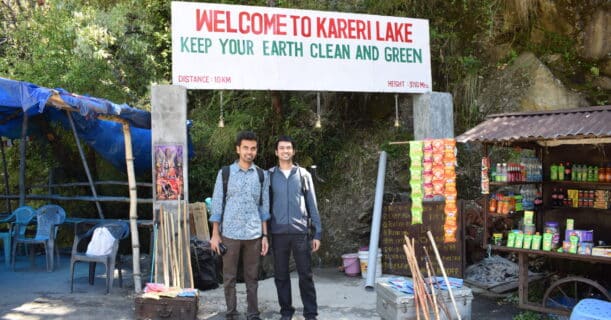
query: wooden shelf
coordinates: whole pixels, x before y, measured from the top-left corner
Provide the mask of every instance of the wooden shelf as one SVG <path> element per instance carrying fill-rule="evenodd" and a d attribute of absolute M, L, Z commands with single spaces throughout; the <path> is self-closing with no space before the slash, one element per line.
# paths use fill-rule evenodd
<path fill-rule="evenodd" d="M 543 183 L 541 181 L 535 182 L 520 181 L 512 182 L 504 182 L 490 181 L 489 184 L 491 186 L 501 186 L 520 185 L 535 185 Z"/>
<path fill-rule="evenodd" d="M 590 189 L 598 189 L 611 190 L 611 182 L 596 182 L 574 181 L 546 181 L 543 183 L 548 184 L 557 185 L 567 187 L 581 188 Z"/>
<path fill-rule="evenodd" d="M 572 260 L 588 262 L 594 262 L 611 264 L 611 257 L 596 256 L 588 255 L 584 255 L 565 253 L 560 253 L 552 251 L 534 250 L 516 248 L 512 248 L 503 246 L 499 246 L 493 245 L 492 249 L 504 252 L 508 252 L 523 253 L 546 256 L 553 258 L 567 259 Z"/>

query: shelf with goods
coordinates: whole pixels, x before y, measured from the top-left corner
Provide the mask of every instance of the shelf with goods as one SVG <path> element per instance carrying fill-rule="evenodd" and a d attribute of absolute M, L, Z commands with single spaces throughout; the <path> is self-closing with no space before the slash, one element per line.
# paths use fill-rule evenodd
<path fill-rule="evenodd" d="M 517 150 L 523 148 L 533 149 L 541 163 L 542 172 L 541 183 L 530 184 L 540 189 L 542 203 L 532 215 L 518 212 L 507 216 L 513 219 L 531 220 L 535 226 L 534 230 L 530 229 L 516 228 L 511 232 L 514 243 L 508 244 L 504 233 L 502 239 L 492 237 L 488 225 L 493 222 L 489 215 L 488 193 L 494 193 L 498 189 L 515 187 L 521 183 L 493 179 L 482 169 L 482 192 L 484 196 L 484 247 L 500 252 L 514 253 L 518 256 L 519 278 L 519 307 L 546 313 L 569 314 L 552 306 L 546 298 L 557 298 L 554 290 L 568 283 L 589 283 L 601 288 L 594 280 L 609 279 L 604 264 L 611 262 L 611 248 L 602 244 L 611 244 L 611 220 L 608 216 L 611 209 L 598 209 L 591 207 L 581 207 L 577 198 L 577 208 L 573 208 L 574 192 L 597 191 L 605 191 L 611 194 L 611 179 L 607 180 L 607 169 L 611 169 L 611 106 L 600 106 L 562 110 L 527 112 L 512 112 L 488 116 L 484 121 L 455 138 L 460 143 L 481 143 L 484 160 L 501 148 Z M 551 269 L 562 274 L 582 275 L 586 277 L 571 276 L 550 283 L 544 294 L 543 301 L 535 304 L 528 300 L 529 267 L 528 258 L 532 255 L 542 255 L 549 259 Z M 553 193 L 562 193 L 563 206 L 554 205 Z M 564 206 L 564 195 L 571 200 L 569 206 Z M 573 263 L 566 263 L 562 260 L 578 260 Z M 608 294 L 609 290 L 603 287 L 601 292 Z M 519 234 L 521 244 L 516 248 Z M 566 172 L 568 181 L 563 181 Z M 533 249 L 533 243 L 540 245 Z M 535 235 L 540 242 L 534 241 Z M 602 285 L 610 283 L 605 280 Z"/>
<path fill-rule="evenodd" d="M 484 242 L 485 247 L 493 234 L 501 233 L 505 236 L 512 230 L 520 227 L 522 223 L 520 220 L 525 210 L 538 212 L 542 204 L 542 166 L 539 151 L 535 150 L 515 149 L 505 156 L 498 156 L 500 162 L 493 164 L 489 173 L 488 182 L 484 177 L 481 182 L 488 185 L 482 185 L 482 191 L 486 191 L 484 199 L 484 210 L 486 214 Z M 503 148 L 498 148 L 500 154 L 504 153 Z M 482 170 L 482 175 L 488 174 L 487 170 Z M 490 160 L 484 158 L 485 166 Z M 489 219 L 491 224 L 487 225 Z M 506 162 L 505 159 L 511 159 Z"/>

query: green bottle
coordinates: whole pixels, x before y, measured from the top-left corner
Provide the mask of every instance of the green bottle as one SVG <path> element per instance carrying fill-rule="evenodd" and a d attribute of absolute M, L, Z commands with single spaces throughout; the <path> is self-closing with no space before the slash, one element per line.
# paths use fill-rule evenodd
<path fill-rule="evenodd" d="M 551 181 L 555 181 L 558 180 L 558 166 L 556 164 L 552 164 L 550 167 L 550 179 Z"/>

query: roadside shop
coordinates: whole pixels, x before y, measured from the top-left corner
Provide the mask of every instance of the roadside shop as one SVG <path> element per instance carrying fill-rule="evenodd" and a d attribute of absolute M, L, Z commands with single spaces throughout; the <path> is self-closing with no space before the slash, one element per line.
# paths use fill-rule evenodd
<path fill-rule="evenodd" d="M 484 228 L 483 246 L 497 253 L 517 255 L 519 267 L 519 307 L 540 312 L 568 315 L 576 304 L 585 297 L 611 301 L 609 278 L 604 276 L 604 271 L 611 262 L 611 248 L 605 244 L 611 244 L 611 105 L 575 109 L 539 112 L 506 113 L 488 116 L 485 121 L 457 137 L 457 143 L 482 143 L 481 192 L 486 197 L 482 207 Z M 528 264 L 529 258 L 544 255 L 559 279 L 551 282 L 546 288 L 541 301 L 529 301 Z"/>

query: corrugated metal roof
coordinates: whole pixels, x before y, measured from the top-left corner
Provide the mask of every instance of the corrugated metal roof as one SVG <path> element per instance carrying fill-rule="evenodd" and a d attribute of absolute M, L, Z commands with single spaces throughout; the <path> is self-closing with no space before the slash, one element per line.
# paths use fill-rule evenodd
<path fill-rule="evenodd" d="M 503 142 L 555 140 L 585 139 L 596 138 L 611 138 L 611 105 L 606 106 L 588 107 L 574 109 L 558 110 L 542 112 L 531 112 L 496 114 L 488 116 L 485 121 L 457 137 L 457 141 L 463 143 L 471 142 L 494 143 Z"/>

